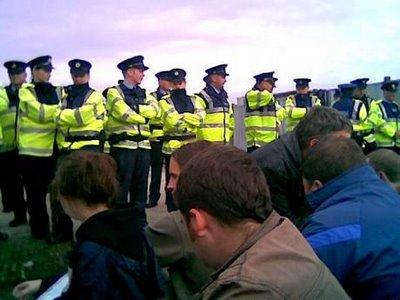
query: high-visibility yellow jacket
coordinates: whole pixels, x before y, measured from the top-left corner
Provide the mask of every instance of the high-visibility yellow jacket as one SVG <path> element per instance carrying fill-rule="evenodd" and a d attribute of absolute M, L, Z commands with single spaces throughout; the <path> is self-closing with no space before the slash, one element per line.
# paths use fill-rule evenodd
<path fill-rule="evenodd" d="M 245 125 L 246 133 L 247 147 L 251 147 L 253 146 L 260 147 L 277 139 L 279 135 L 279 131 L 281 123 L 286 118 L 286 110 L 282 107 L 279 104 L 275 99 L 274 95 L 267 91 L 260 91 L 256 89 L 252 89 L 246 93 L 245 99 L 246 103 Z"/>
<path fill-rule="evenodd" d="M 55 143 L 56 130 L 55 117 L 58 107 L 64 96 L 62 87 L 55 87 L 59 103 L 55 104 L 46 104 L 39 102 L 39 101 L 34 88 L 34 84 L 30 83 L 24 83 L 19 91 L 19 96 L 20 100 L 18 114 L 18 131 L 17 129 L 18 139 L 17 137 L 19 154 L 40 157 L 50 157 L 53 153 L 53 147 Z"/>
<path fill-rule="evenodd" d="M 161 111 L 159 110 L 158 114 L 152 119 L 149 122 L 151 133 L 151 135 L 150 140 L 157 141 L 158 139 L 164 135 L 162 128 L 163 126 L 161 116 Z M 160 101 L 163 96 L 160 95 L 163 95 L 159 93 L 159 90 L 149 93 L 158 101 Z M 168 94 L 164 94 L 165 97 Z"/>
<path fill-rule="evenodd" d="M 105 129 L 106 135 L 112 147 L 132 149 L 142 148 L 145 149 L 150 149 L 149 139 L 151 135 L 148 121 L 156 117 L 159 112 L 159 107 L 156 99 L 151 94 L 146 94 L 141 104 L 139 104 L 136 110 L 132 109 L 125 101 L 125 97 L 123 91 L 119 86 L 108 88 L 106 106 L 108 119 L 105 125 Z M 113 137 L 120 137 L 124 135 L 128 137 L 115 143 L 112 142 Z"/>
<path fill-rule="evenodd" d="M 7 91 L 10 87 L 10 86 L 6 87 L 0 87 L 0 124 L 1 128 L 0 131 L 0 135 L 2 138 L 2 142 L 0 146 L 0 153 L 10 151 L 16 149 L 17 145 L 16 136 L 16 128 L 17 124 L 16 119 L 16 114 L 18 103 L 10 103 L 10 100 Z"/>
<path fill-rule="evenodd" d="M 197 140 L 204 140 L 212 142 L 229 142 L 233 136 L 234 124 L 233 111 L 231 103 L 225 103 L 225 105 L 216 107 L 212 98 L 204 88 L 199 94 L 201 107 L 205 110 L 205 115 L 204 120 L 197 132 Z"/>
<path fill-rule="evenodd" d="M 314 95 L 310 95 L 308 103 L 296 103 L 296 95 L 291 95 L 286 98 L 285 104 L 285 108 L 287 113 L 286 124 L 287 125 L 286 130 L 288 132 L 292 131 L 297 125 L 305 116 L 308 110 L 312 107 L 321 105 L 321 101 L 318 97 Z"/>
<path fill-rule="evenodd" d="M 368 119 L 369 123 L 374 127 L 376 143 L 378 147 L 400 147 L 400 138 L 396 138 L 396 134 L 400 129 L 400 113 L 399 106 L 395 102 L 391 102 L 383 100 L 374 100 L 371 102 L 370 109 Z"/>
<path fill-rule="evenodd" d="M 188 143 L 196 140 L 196 134 L 204 119 L 205 113 L 202 104 L 201 98 L 197 96 L 189 96 L 193 107 L 193 112 L 187 112 L 179 113 L 175 107 L 170 95 L 165 95 L 159 102 L 161 113 L 161 117 L 163 124 L 164 140 L 162 150 L 163 153 L 168 154 L 172 154 L 173 151 Z"/>
<path fill-rule="evenodd" d="M 59 149 L 64 149 L 73 150 L 82 148 L 82 147 L 91 145 L 98 146 L 100 145 L 101 135 L 106 115 L 105 106 L 103 100 L 103 96 L 100 92 L 90 89 L 85 96 L 82 106 L 75 108 L 67 108 L 67 99 L 65 98 L 62 103 L 56 114 L 56 123 L 58 127 L 57 136 L 57 141 Z"/>

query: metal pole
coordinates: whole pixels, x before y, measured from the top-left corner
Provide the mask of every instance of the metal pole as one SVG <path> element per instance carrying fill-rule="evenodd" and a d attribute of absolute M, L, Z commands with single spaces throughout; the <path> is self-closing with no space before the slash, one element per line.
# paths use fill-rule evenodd
<path fill-rule="evenodd" d="M 244 97 L 240 97 L 238 98 L 237 99 L 237 104 L 233 106 L 234 110 L 234 114 L 235 126 L 233 138 L 233 145 L 238 148 L 243 150 L 246 151 L 247 149 L 245 134 L 245 126 L 244 121 L 246 108 L 245 107 Z"/>

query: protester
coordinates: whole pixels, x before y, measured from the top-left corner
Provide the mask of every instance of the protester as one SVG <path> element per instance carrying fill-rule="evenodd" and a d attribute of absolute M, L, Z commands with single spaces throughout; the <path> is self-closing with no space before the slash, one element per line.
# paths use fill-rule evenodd
<path fill-rule="evenodd" d="M 164 282 L 153 251 L 141 228 L 140 215 L 139 209 L 133 208 L 113 210 L 108 209 L 115 200 L 118 190 L 116 162 L 108 155 L 92 152 L 79 150 L 66 157 L 57 171 L 54 183 L 59 193 L 59 198 L 64 210 L 71 218 L 83 222 L 76 233 L 77 244 L 70 257 L 70 266 L 72 273 L 67 291 L 61 295 L 61 299 L 157 299 L 163 296 Z"/>
<path fill-rule="evenodd" d="M 391 150 L 387 149 L 379 149 L 369 154 L 368 155 L 368 162 L 375 170 L 378 174 L 381 179 L 382 180 L 391 186 L 400 194 L 400 155 Z"/>
<path fill-rule="evenodd" d="M 360 147 L 352 140 L 341 137 L 330 136 L 323 139 L 309 151 L 303 162 L 304 186 L 308 201 L 314 212 L 306 223 L 302 231 L 308 241 L 319 257 L 329 268 L 353 299 L 398 299 L 400 295 L 400 230 L 400 196 L 390 187 L 381 181 L 371 167 L 366 164 L 366 159 Z"/>
<path fill-rule="evenodd" d="M 333 133 L 350 137 L 352 126 L 348 119 L 335 109 L 321 106 L 317 106 L 310 109 L 305 118 L 300 121 L 293 133 L 286 134 L 279 139 L 253 152 L 252 156 L 256 159 L 266 178 L 271 191 L 273 207 L 282 215 L 287 217 L 299 227 L 303 224 L 310 211 L 309 206 L 305 198 L 302 182 L 301 171 L 302 158 L 307 149 L 313 146 L 323 137 L 328 134 Z"/>
<path fill-rule="evenodd" d="M 347 295 L 327 268 L 317 257 L 295 226 L 287 219 L 282 217 L 272 209 L 268 187 L 264 177 L 255 160 L 246 153 L 232 146 L 227 145 L 216 150 L 213 146 L 189 161 L 181 171 L 174 195 L 178 207 L 184 218 L 196 255 L 203 260 L 206 265 L 217 270 L 211 277 L 211 282 L 202 289 L 199 296 L 203 299 L 271 299 L 317 299 L 347 299 Z"/>
<path fill-rule="evenodd" d="M 190 298 L 202 288 L 210 279 L 212 269 L 206 267 L 200 259 L 198 259 L 194 253 L 182 214 L 178 211 L 168 212 L 164 211 L 163 215 L 155 222 L 150 219 L 149 225 L 146 229 L 146 233 L 153 247 L 161 267 L 168 267 L 169 276 L 172 290 L 168 293 L 168 298 L 175 299 L 186 299 Z M 205 141 L 200 141 L 194 143 L 186 144 L 172 153 L 169 170 L 170 174 L 170 179 L 167 185 L 167 189 L 172 193 L 175 191 L 181 170 L 191 158 L 195 158 L 201 153 L 210 147 L 211 142 Z M 220 147 L 212 146 L 217 151 Z M 223 143 L 219 145 L 223 148 Z"/>

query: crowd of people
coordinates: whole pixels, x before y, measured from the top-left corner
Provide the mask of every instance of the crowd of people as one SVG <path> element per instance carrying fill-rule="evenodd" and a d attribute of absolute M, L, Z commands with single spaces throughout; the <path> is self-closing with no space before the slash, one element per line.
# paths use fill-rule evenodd
<path fill-rule="evenodd" d="M 395 100 L 398 81 L 387 81 L 382 84 L 384 100 L 371 100 L 365 93 L 367 78 L 338 86 L 342 96 L 331 107 L 321 106 L 321 100 L 310 92 L 308 78 L 295 79 L 297 93 L 288 97 L 282 107 L 272 94 L 277 80 L 272 71 L 254 76 L 255 84 L 245 95 L 246 111 L 245 120 L 247 153 L 231 145 L 235 125 L 232 106 L 224 89 L 227 64 L 206 69 L 205 88 L 196 95 L 186 93 L 186 71 L 178 68 L 157 73 L 159 87 L 151 94 L 139 86 L 147 69 L 142 56 L 129 58 L 117 64 L 125 79 L 100 93 L 89 86 L 91 62 L 75 58 L 69 62 L 73 84 L 66 87 L 53 86 L 49 81 L 53 67 L 51 56 L 41 56 L 28 62 L 10 61 L 5 63 L 11 83 L 0 91 L 0 119 L 2 138 L 0 158 L 2 167 L 1 190 L 4 210 L 15 212 L 10 227 L 27 224 L 27 208 L 32 237 L 52 243 L 76 240 L 70 260 L 69 282 L 60 298 L 65 299 L 157 299 L 165 297 L 183 299 L 198 297 L 203 299 L 228 298 L 256 299 L 260 298 L 339 299 L 355 298 L 364 299 L 396 298 L 400 296 L 400 233 L 397 229 L 400 221 L 400 141 L 399 110 Z M 146 218 L 146 210 L 158 205 L 163 164 L 166 176 L 165 197 L 167 209 L 157 221 Z M 18 285 L 13 294 L 23 298 L 28 291 L 44 292 L 59 276 Z M 52 231 L 45 201 L 48 192 L 51 201 Z M 82 223 L 74 234 L 71 218 Z M 28 65 L 32 72 L 32 82 L 26 83 Z M 283 122 L 288 131 L 281 136 Z M 151 184 L 147 185 L 151 167 Z"/>

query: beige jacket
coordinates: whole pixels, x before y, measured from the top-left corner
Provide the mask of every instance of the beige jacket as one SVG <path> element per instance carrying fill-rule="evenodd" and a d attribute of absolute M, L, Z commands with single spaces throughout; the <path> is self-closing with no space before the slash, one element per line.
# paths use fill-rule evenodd
<path fill-rule="evenodd" d="M 292 223 L 287 219 L 282 217 L 274 211 L 263 224 L 261 228 L 247 241 L 240 247 L 228 262 L 212 275 L 213 280 L 209 285 L 205 286 L 199 295 L 199 299 L 326 299 L 350 299 L 340 285 L 324 264 L 320 261 L 305 239 Z"/>

